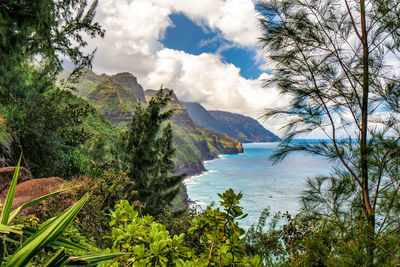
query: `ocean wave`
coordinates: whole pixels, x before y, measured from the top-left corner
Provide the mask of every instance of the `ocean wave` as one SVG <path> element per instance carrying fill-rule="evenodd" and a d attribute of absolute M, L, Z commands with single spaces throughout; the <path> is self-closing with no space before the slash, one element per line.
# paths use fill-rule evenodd
<path fill-rule="evenodd" d="M 191 185 L 197 184 L 196 180 L 207 173 L 208 172 L 210 171 L 207 170 L 205 171 L 200 174 L 186 177 L 183 181 L 183 182 L 186 186 Z"/>

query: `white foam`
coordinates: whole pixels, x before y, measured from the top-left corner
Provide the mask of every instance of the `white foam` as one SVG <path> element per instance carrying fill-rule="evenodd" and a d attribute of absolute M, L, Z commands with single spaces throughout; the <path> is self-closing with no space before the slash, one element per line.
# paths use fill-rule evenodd
<path fill-rule="evenodd" d="M 186 177 L 183 181 L 183 183 L 187 186 L 195 184 L 197 184 L 196 180 L 207 173 L 208 172 L 207 170 L 205 171 L 200 174 Z"/>

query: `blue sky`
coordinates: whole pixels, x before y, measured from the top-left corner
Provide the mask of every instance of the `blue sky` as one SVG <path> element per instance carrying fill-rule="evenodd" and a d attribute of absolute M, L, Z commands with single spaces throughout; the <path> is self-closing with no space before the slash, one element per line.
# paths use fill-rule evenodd
<path fill-rule="evenodd" d="M 223 62 L 230 63 L 240 68 L 240 75 L 247 79 L 257 79 L 263 72 L 261 69 L 261 64 L 255 60 L 256 52 L 254 48 L 242 47 L 224 38 L 220 30 L 213 30 L 206 26 L 199 26 L 182 13 L 176 13 L 169 16 L 173 24 L 173 25 L 166 29 L 165 37 L 161 41 L 163 45 L 167 48 L 184 51 L 184 52 L 195 55 L 199 55 L 203 53 L 217 53 L 220 55 Z"/>

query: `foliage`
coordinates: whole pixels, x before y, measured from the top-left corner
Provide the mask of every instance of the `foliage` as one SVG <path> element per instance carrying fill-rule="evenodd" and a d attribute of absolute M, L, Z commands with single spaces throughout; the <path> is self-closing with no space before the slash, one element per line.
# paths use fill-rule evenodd
<path fill-rule="evenodd" d="M 287 246 L 283 246 L 283 227 L 277 224 L 281 223 L 281 217 L 282 217 L 280 213 L 275 214 L 271 219 L 270 217 L 271 215 L 268 207 L 261 212 L 258 223 L 251 225 L 246 233 L 245 240 L 246 253 L 251 256 L 260 255 L 263 259 L 265 263 L 268 263 L 268 266 L 277 265 L 284 262 L 284 258 L 287 252 Z M 267 230 L 264 229 L 268 226 Z M 285 216 L 289 216 L 287 213 Z"/>
<path fill-rule="evenodd" d="M 0 144 L 6 144 L 6 142 L 9 138 L 10 140 L 10 136 L 6 129 L 5 124 L 5 120 L 0 112 Z M 1 111 L 1 107 L 0 109 Z"/>
<path fill-rule="evenodd" d="M 145 213 L 153 214 L 159 214 L 164 210 L 169 208 L 171 202 L 179 192 L 179 185 L 183 178 L 183 175 L 172 175 L 174 167 L 172 159 L 175 150 L 172 144 L 172 130 L 170 124 L 164 125 L 165 121 L 172 115 L 172 110 L 165 111 L 173 91 L 165 90 L 160 90 L 150 101 L 147 107 L 143 108 L 141 104 L 137 106 L 127 131 L 122 133 L 120 138 L 113 153 L 121 168 L 129 170 L 131 179 L 135 182 L 135 187 L 137 191 L 136 195 L 129 198 L 130 200 L 134 197 L 140 201 Z"/>
<path fill-rule="evenodd" d="M 93 239 L 96 246 L 104 248 L 111 244 L 102 238 L 104 235 L 108 235 L 110 231 L 108 213 L 115 205 L 119 201 L 135 194 L 134 187 L 134 183 L 130 181 L 125 172 L 110 169 L 103 171 L 99 176 L 93 176 L 88 174 L 83 176 L 77 177 L 66 186 L 71 189 L 60 194 L 55 198 L 48 200 L 38 209 L 33 213 L 38 217 L 40 221 L 44 221 L 54 216 L 79 199 L 87 193 L 91 194 L 90 198 L 77 216 L 74 224 L 76 229 L 89 240 Z"/>
<path fill-rule="evenodd" d="M 99 25 L 93 22 L 97 1 L 93 1 L 92 5 L 88 8 L 86 0 L 62 1 L 45 0 L 40 2 L 30 1 L 21 3 L 17 1 L 1 1 L 0 6 L 0 57 L 2 78 L 0 82 L 0 104 L 7 123 L 7 127 L 10 131 L 15 132 L 24 152 L 27 160 L 24 164 L 29 164 L 35 176 L 50 176 L 62 170 L 61 155 L 67 149 L 73 148 L 83 143 L 87 137 L 85 132 L 80 129 L 83 118 L 88 114 L 88 107 L 76 98 L 66 92 L 55 88 L 54 83 L 56 74 L 61 68 L 60 56 L 68 57 L 76 67 L 89 66 L 94 53 L 86 55 L 82 50 L 86 43 L 82 36 L 84 34 L 91 37 L 104 34 Z"/>
<path fill-rule="evenodd" d="M 130 205 L 128 201 L 124 200 L 115 206 L 115 211 L 111 213 L 111 218 L 110 225 L 112 228 L 113 249 L 121 249 L 125 252 L 130 252 L 134 254 L 124 257 L 116 261 L 113 266 L 119 266 L 128 265 L 128 263 L 134 263 L 135 266 L 159 265 L 164 266 L 168 263 L 172 263 L 177 264 L 178 260 L 186 261 L 192 259 L 193 253 L 188 248 L 181 246 L 184 238 L 184 234 L 170 236 L 165 226 L 154 221 L 154 218 L 148 215 L 140 217 L 138 212 Z"/>
<path fill-rule="evenodd" d="M 190 238 L 199 240 L 196 245 L 185 243 L 185 233 L 171 236 L 164 225 L 156 222 L 154 218 L 148 215 L 141 217 L 138 212 L 125 200 L 116 205 L 115 210 L 111 214 L 110 226 L 112 227 L 112 234 L 109 238 L 113 239 L 113 250 L 132 253 L 132 255 L 121 257 L 106 266 L 119 266 L 131 264 L 135 266 L 150 266 L 154 265 L 167 266 L 261 266 L 261 259 L 258 255 L 253 258 L 247 257 L 244 249 L 243 229 L 239 227 L 237 221 L 245 217 L 241 209 L 238 205 L 242 195 L 236 194 L 230 189 L 220 196 L 223 210 L 209 208 L 189 222 L 191 226 L 186 233 Z"/>
<path fill-rule="evenodd" d="M 91 111 L 91 109 L 87 102 L 74 96 L 69 92 L 60 90 L 56 88 L 52 88 L 41 94 L 33 94 L 30 98 L 24 99 L 19 99 L 15 98 L 9 99 L 5 112 L 9 128 L 15 133 L 19 140 L 26 156 L 29 160 L 29 166 L 35 176 L 41 177 L 54 175 L 56 173 L 68 172 L 68 166 L 64 166 L 65 160 L 71 154 L 73 149 L 87 141 L 90 137 L 89 133 L 82 126 L 84 119 Z M 35 90 L 41 84 L 38 82 L 32 85 L 31 90 Z"/>
<path fill-rule="evenodd" d="M 390 156 L 398 153 L 400 136 L 399 125 L 399 81 L 398 72 L 390 60 L 398 57 L 400 53 L 398 42 L 400 35 L 400 1 L 379 0 L 375 1 L 303 0 L 272 0 L 260 2 L 259 9 L 264 15 L 260 21 L 264 31 L 261 41 L 275 67 L 274 76 L 265 84 L 277 86 L 283 94 L 287 95 L 292 99 L 288 107 L 267 111 L 266 118 L 285 116 L 289 121 L 283 128 L 287 131 L 278 151 L 273 157 L 276 161 L 295 151 L 304 151 L 327 158 L 338 163 L 341 167 L 333 173 L 331 177 L 318 177 L 309 183 L 310 188 L 303 199 L 305 215 L 317 218 L 317 225 L 336 222 L 336 227 L 352 228 L 355 224 L 358 228 L 351 237 L 347 242 L 357 242 L 364 256 L 357 264 L 370 266 L 387 262 L 379 254 L 386 254 L 387 259 L 398 260 L 398 256 L 390 251 L 398 251 L 397 244 L 384 242 L 388 247 L 381 248 L 380 242 L 388 237 L 381 230 L 386 229 L 396 236 L 400 230 L 398 221 L 399 207 L 394 204 L 400 201 L 399 164 L 398 157 Z M 294 138 L 310 133 L 315 130 L 323 132 L 328 140 L 315 145 L 293 142 Z M 320 253 L 329 253 L 341 253 L 327 249 Z M 360 236 L 361 241 L 352 239 Z"/>
<path fill-rule="evenodd" d="M 231 188 L 222 194 L 217 194 L 222 200 L 220 203 L 224 210 L 207 208 L 205 212 L 194 218 L 192 222 L 192 227 L 188 230 L 188 234 L 197 237 L 200 241 L 200 246 L 196 248 L 196 252 L 207 264 L 212 263 L 218 266 L 234 266 L 238 265 L 261 266 L 261 258 L 257 255 L 253 258 L 248 258 L 245 249 L 243 236 L 245 232 L 238 224 L 238 220 L 245 218 L 248 215 L 243 213 L 242 209 L 239 205 L 242 194 L 235 194 Z"/>
<path fill-rule="evenodd" d="M 98 35 L 103 36 L 104 32 L 98 23 L 93 23 L 96 8 L 98 1 L 94 1 L 88 9 L 86 0 L 60 1 L 44 0 L 46 1 L 34 2 L 30 1 L 22 3 L 18 1 L 6 1 L 1 3 L 0 20 L 0 60 L 2 63 L 0 71 L 4 75 L 0 85 L 1 93 L 7 93 L 2 90 L 10 90 L 15 93 L 15 89 L 22 93 L 26 87 L 24 86 L 18 89 L 19 85 L 24 85 L 25 79 L 14 81 L 11 80 L 26 75 L 20 64 L 26 63 L 26 60 L 33 60 L 39 56 L 42 63 L 44 63 L 44 74 L 45 76 L 52 72 L 59 70 L 61 66 L 59 55 L 67 56 L 75 66 L 88 66 L 94 54 L 85 55 L 81 49 L 87 45 L 82 36 L 84 32 L 87 36 L 94 37 Z M 7 88 L 8 84 L 12 88 Z"/>
<path fill-rule="evenodd" d="M 29 207 L 59 192 L 53 193 L 28 202 L 11 212 L 12 203 L 14 198 L 22 155 L 21 155 L 10 185 L 4 206 L 1 212 L 0 232 L 1 232 L 3 241 L 0 245 L 0 262 L 6 266 L 24 266 L 27 264 L 47 246 L 61 247 L 60 252 L 48 262 L 46 266 L 53 266 L 54 262 L 57 261 L 57 266 L 62 266 L 76 261 L 76 258 L 70 258 L 69 254 L 65 252 L 64 248 L 79 250 L 85 249 L 80 246 L 72 242 L 61 237 L 62 234 L 78 213 L 89 198 L 88 193 L 77 202 L 67 209 L 58 215 L 42 223 L 38 228 L 24 227 L 21 225 L 11 225 L 11 223 L 19 211 Z M 89 259 L 86 255 L 78 258 L 83 265 L 89 265 L 95 261 L 99 262 L 105 260 L 118 257 L 124 254 L 118 253 L 109 254 L 92 255 Z M 10 245 L 20 244 L 12 254 L 6 253 Z M 16 235 L 24 236 L 24 239 L 21 243 L 17 241 L 18 237 Z M 57 257 L 63 252 L 62 261 Z"/>

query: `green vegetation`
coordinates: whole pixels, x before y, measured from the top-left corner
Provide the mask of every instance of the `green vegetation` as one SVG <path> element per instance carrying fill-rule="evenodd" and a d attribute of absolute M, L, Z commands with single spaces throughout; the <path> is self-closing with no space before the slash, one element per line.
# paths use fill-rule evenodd
<path fill-rule="evenodd" d="M 16 135 L 24 152 L 25 159 L 24 163 L 29 166 L 35 176 L 53 175 L 63 169 L 62 160 L 66 151 L 72 150 L 84 142 L 88 137 L 81 127 L 82 122 L 88 111 L 86 105 L 82 104 L 80 100 L 69 93 L 58 89 L 53 85 L 57 73 L 61 68 L 60 55 L 66 56 L 78 67 L 90 65 L 93 54 L 85 55 L 82 50 L 86 43 L 81 36 L 83 32 L 92 37 L 103 34 L 101 27 L 93 21 L 97 0 L 87 9 L 87 2 L 82 0 L 75 1 L 62 1 L 56 4 L 52 1 L 28 2 L 9 1 L 1 4 L 0 21 L 0 69 L 2 75 L 0 82 L 0 105 L 1 113 L 5 117 L 8 129 Z"/>
<path fill-rule="evenodd" d="M 113 239 L 113 250 L 133 253 L 128 256 L 122 257 L 105 265 L 110 266 L 125 266 L 132 262 L 137 266 L 151 266 L 155 265 L 170 266 L 261 266 L 261 259 L 258 255 L 253 258 L 247 257 L 244 248 L 243 229 L 239 227 L 237 221 L 245 217 L 240 206 L 238 206 L 241 194 L 236 195 L 232 190 L 228 190 L 224 194 L 220 195 L 222 211 L 218 208 L 214 209 L 209 208 L 199 215 L 193 217 L 189 223 L 190 227 L 187 232 L 172 236 L 163 224 L 156 222 L 154 218 L 150 216 L 140 217 L 138 212 L 126 201 L 122 201 L 116 205 L 115 211 L 111 212 L 111 220 L 112 234 L 109 238 Z M 185 244 L 186 235 L 197 245 Z"/>
<path fill-rule="evenodd" d="M 171 202 L 178 194 L 180 187 L 179 187 L 184 175 L 173 175 L 174 165 L 172 159 L 175 150 L 172 144 L 172 130 L 170 124 L 163 125 L 172 115 L 173 110 L 165 110 L 169 102 L 172 91 L 160 90 L 150 101 L 147 107 L 143 108 L 139 103 L 132 118 L 132 122 L 128 126 L 127 131 L 122 133 L 113 152 L 115 158 L 119 166 L 123 169 L 129 169 L 131 178 L 135 183 L 135 187 L 138 192 L 136 197 L 143 206 L 145 213 L 156 215 L 169 208 Z"/>
<path fill-rule="evenodd" d="M 71 89 L 73 93 L 86 99 L 100 112 L 119 129 L 126 129 L 134 111 L 138 100 L 145 104 L 156 94 L 156 90 L 147 90 L 145 93 L 142 88 L 134 76 L 128 73 L 119 73 L 115 75 L 98 75 L 87 69 L 83 69 L 81 76 L 71 81 L 67 80 L 72 71 L 63 71 L 58 77 L 58 84 L 67 90 Z M 241 146 L 237 141 L 223 134 L 215 133 L 207 129 L 198 127 L 195 125 L 187 112 L 180 103 L 173 93 L 168 107 L 175 110 L 170 120 L 174 134 L 174 146 L 176 147 L 175 162 L 175 172 L 180 174 L 185 173 L 192 174 L 204 171 L 201 160 L 211 159 L 222 153 L 237 153 L 241 151 Z"/>
<path fill-rule="evenodd" d="M 0 143 L 2 144 L 6 144 L 8 139 L 10 138 L 10 136 L 6 129 L 5 122 L 5 120 L 1 114 L 0 112 Z"/>
<path fill-rule="evenodd" d="M 200 161 L 213 159 L 220 154 L 233 154 L 241 152 L 242 148 L 240 143 L 232 138 L 224 134 L 214 132 L 205 128 L 199 127 L 194 124 L 188 113 L 178 100 L 173 94 L 170 105 L 170 108 L 175 110 L 173 115 L 170 121 L 174 132 L 174 143 L 177 149 L 175 160 L 176 168 L 183 171 L 194 169 L 196 171 L 203 171 L 203 167 Z"/>
<path fill-rule="evenodd" d="M 38 228 L 26 227 L 19 225 L 11 225 L 11 223 L 18 213 L 20 211 L 27 208 L 60 192 L 53 193 L 28 202 L 17 208 L 13 211 L 11 211 L 12 204 L 14 197 L 22 155 L 21 155 L 10 185 L 6 200 L 2 209 L 1 214 L 0 232 L 4 241 L 0 243 L 0 264 L 7 266 L 13 266 L 17 267 L 26 265 L 46 247 L 51 246 L 55 248 L 59 248 L 58 252 L 46 263 L 46 266 L 56 266 L 73 265 L 79 262 L 82 265 L 90 265 L 98 263 L 102 261 L 112 259 L 124 255 L 123 253 L 108 253 L 87 255 L 76 257 L 70 257 L 70 254 L 65 249 L 81 251 L 85 249 L 79 245 L 61 237 L 63 233 L 89 198 L 88 194 L 70 207 L 58 215 L 42 223 Z M 21 240 L 22 236 L 25 239 Z"/>
<path fill-rule="evenodd" d="M 61 73 L 60 55 L 68 57 L 78 69 L 90 65 L 93 55 L 81 52 L 86 45 L 83 33 L 91 37 L 104 35 L 100 25 L 93 22 L 97 0 L 90 7 L 85 0 L 61 1 L 40 1 L 8 1 L 0 3 L 0 144 L 2 157 L 12 156 L 6 149 L 10 138 L 24 151 L 24 164 L 36 176 L 61 175 L 69 180 L 60 190 L 27 202 L 12 210 L 21 158 L 1 210 L 0 235 L 0 261 L 3 266 L 60 266 L 64 265 L 155 266 L 395 266 L 400 264 L 400 213 L 399 78 L 385 69 L 389 57 L 399 55 L 398 41 L 400 37 L 400 2 L 384 0 L 350 3 L 341 8 L 339 0 L 273 0 L 260 2 L 261 21 L 265 34 L 261 40 L 277 69 L 269 82 L 293 98 L 288 108 L 268 111 L 266 117 L 286 116 L 292 118 L 286 126 L 286 135 L 273 159 L 279 160 L 294 151 L 306 151 L 342 164 L 328 177 L 316 177 L 308 180 L 308 188 L 302 195 L 302 211 L 294 216 L 276 214 L 271 219 L 268 210 L 262 213 L 258 224 L 252 226 L 246 234 L 238 222 L 246 216 L 239 205 L 242 195 L 229 190 L 220 195 L 220 207 L 210 206 L 200 211 L 186 207 L 176 212 L 172 207 L 179 197 L 182 175 L 174 175 L 186 168 L 201 168 L 201 160 L 210 159 L 221 153 L 233 153 L 241 151 L 241 144 L 229 137 L 196 126 L 171 90 L 147 91 L 147 96 L 132 74 L 97 75 L 85 68 L 78 83 L 70 83 L 76 72 Z M 330 140 L 315 145 L 293 142 L 294 138 L 317 129 L 325 133 Z"/>

